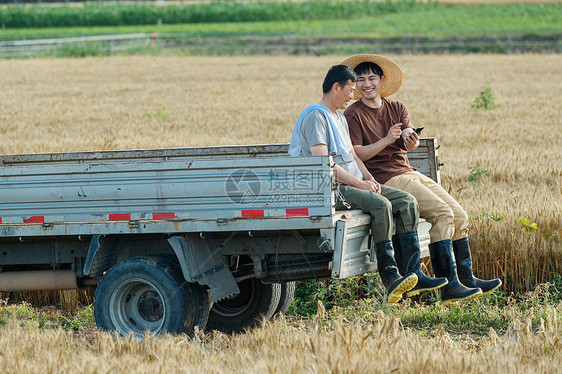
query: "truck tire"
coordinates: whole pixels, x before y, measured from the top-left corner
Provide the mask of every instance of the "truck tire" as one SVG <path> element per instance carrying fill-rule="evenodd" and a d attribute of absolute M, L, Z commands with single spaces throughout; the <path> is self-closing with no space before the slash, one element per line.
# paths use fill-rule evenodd
<path fill-rule="evenodd" d="M 207 328 L 219 330 L 228 333 L 241 332 L 248 328 L 256 327 L 261 321 L 270 319 L 276 311 L 279 303 L 281 292 L 281 284 L 264 284 L 256 278 L 251 278 L 238 283 L 240 290 L 240 294 L 214 303 L 210 311 Z"/>
<path fill-rule="evenodd" d="M 212 299 L 211 294 L 206 286 L 203 286 L 196 283 L 188 283 L 183 276 L 180 264 L 174 256 L 159 256 L 152 259 L 170 268 L 172 274 L 176 279 L 182 291 L 186 306 L 186 319 L 183 328 L 183 332 L 192 337 L 196 327 L 201 331 L 205 329 L 209 316 Z"/>
<path fill-rule="evenodd" d="M 293 280 L 293 282 L 280 283 L 281 288 L 281 292 L 280 299 L 275 315 L 281 314 L 286 314 L 294 298 L 296 284 Z"/>
<path fill-rule="evenodd" d="M 184 280 L 182 275 L 182 279 L 185 285 L 181 288 L 185 290 L 184 297 L 186 301 L 186 317 L 183 328 L 183 332 L 192 337 L 196 327 L 200 331 L 205 329 L 208 321 L 211 305 L 211 296 L 209 293 L 207 288 L 195 283 L 189 283 Z"/>
<path fill-rule="evenodd" d="M 97 288 L 94 299 L 94 317 L 99 330 L 118 331 L 123 337 L 132 334 L 137 337 L 143 337 L 147 331 L 149 336 L 164 333 L 179 333 L 183 331 L 187 316 L 186 293 L 192 291 L 184 291 L 173 268 L 165 263 L 154 259 L 138 257 L 120 262 L 109 269 L 101 280 Z"/>

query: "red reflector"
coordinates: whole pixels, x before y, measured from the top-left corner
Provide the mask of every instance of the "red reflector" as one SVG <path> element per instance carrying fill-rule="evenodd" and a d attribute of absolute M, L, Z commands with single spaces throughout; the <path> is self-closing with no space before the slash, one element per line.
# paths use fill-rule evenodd
<path fill-rule="evenodd" d="M 131 214 L 109 214 L 109 220 L 112 221 L 118 221 L 131 220 Z"/>
<path fill-rule="evenodd" d="M 2 217 L 0 217 L 0 224 L 2 224 Z"/>
<path fill-rule="evenodd" d="M 23 223 L 44 223 L 44 216 L 32 216 L 26 219 L 26 218 L 23 219 Z"/>
<path fill-rule="evenodd" d="M 242 210 L 241 213 L 242 213 L 242 217 L 264 217 L 264 210 Z"/>
<path fill-rule="evenodd" d="M 175 218 L 175 213 L 169 213 L 161 212 L 159 213 L 153 213 L 152 216 L 154 220 L 168 219 L 172 219 Z"/>
<path fill-rule="evenodd" d="M 286 209 L 286 216 L 289 217 L 294 217 L 307 216 L 309 215 L 308 210 L 308 208 L 295 208 L 293 209 Z"/>

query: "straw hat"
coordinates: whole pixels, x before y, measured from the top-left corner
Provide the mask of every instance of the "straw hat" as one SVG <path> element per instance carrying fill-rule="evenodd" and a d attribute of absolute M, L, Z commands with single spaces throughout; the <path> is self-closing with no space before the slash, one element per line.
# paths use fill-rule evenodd
<path fill-rule="evenodd" d="M 381 97 L 386 97 L 391 95 L 398 91 L 403 82 L 403 73 L 399 66 L 395 62 L 388 58 L 380 55 L 368 54 L 360 54 L 349 57 L 340 63 L 348 66 L 353 69 L 362 62 L 371 62 L 376 64 L 381 67 L 385 80 L 381 87 L 380 93 Z M 362 96 L 356 89 L 355 94 L 355 99 L 360 100 Z"/>

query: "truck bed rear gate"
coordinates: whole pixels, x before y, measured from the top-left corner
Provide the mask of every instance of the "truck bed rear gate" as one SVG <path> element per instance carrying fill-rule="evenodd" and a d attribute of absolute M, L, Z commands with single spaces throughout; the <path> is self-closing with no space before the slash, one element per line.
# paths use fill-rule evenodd
<path fill-rule="evenodd" d="M 371 254 L 369 233 L 371 222 L 371 216 L 364 214 L 358 217 L 345 218 L 337 221 L 336 225 L 335 248 L 332 273 L 332 278 L 348 278 L 376 270 L 376 261 Z"/>

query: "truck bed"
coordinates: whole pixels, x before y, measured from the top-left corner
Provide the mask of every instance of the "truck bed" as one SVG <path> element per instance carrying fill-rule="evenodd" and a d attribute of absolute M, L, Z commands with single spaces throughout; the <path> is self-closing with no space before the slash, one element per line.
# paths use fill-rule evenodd
<path fill-rule="evenodd" d="M 267 145 L 86 152 L 16 155 L 0 155 L 0 237 L 87 235 L 98 235 L 132 233 L 164 233 L 260 230 L 332 229 L 338 217 L 334 208 L 333 183 L 329 157 L 291 157 L 287 155 L 288 144 Z M 416 153 L 408 155 L 421 171 L 438 181 L 438 167 L 433 161 L 434 139 L 424 138 Z"/>

